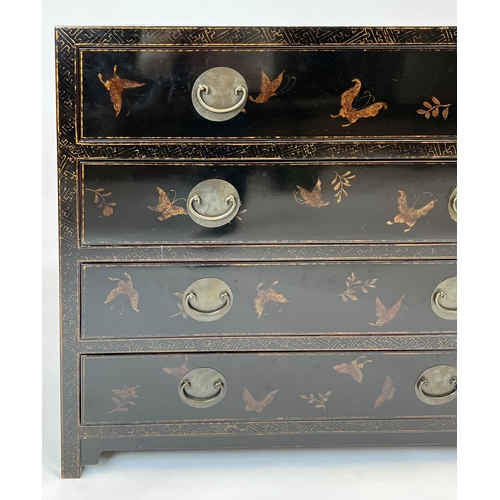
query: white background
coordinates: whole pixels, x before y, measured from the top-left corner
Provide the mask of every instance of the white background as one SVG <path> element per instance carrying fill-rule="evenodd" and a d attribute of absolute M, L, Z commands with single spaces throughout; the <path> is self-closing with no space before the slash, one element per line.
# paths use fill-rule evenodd
<path fill-rule="evenodd" d="M 452 0 L 384 1 L 256 0 L 249 2 L 230 0 L 179 1 L 125 0 L 45 0 L 43 4 L 42 43 L 42 158 L 41 193 L 43 237 L 43 401 L 43 498 L 48 500 L 119 499 L 153 500 L 162 498 L 203 499 L 298 499 L 309 498 L 409 500 L 454 499 L 457 495 L 456 449 L 452 447 L 425 448 L 268 450 L 264 451 L 138 452 L 103 454 L 99 465 L 86 467 L 80 480 L 60 480 L 59 381 L 58 268 L 56 142 L 53 29 L 55 25 L 141 26 L 234 26 L 243 25 L 266 26 L 444 26 L 457 24 L 457 4 Z M 19 293 L 25 302 L 17 315 L 17 319 L 29 316 L 30 289 L 25 281 Z M 470 98 L 468 107 L 489 108 L 485 94 L 475 93 Z M 27 58 L 18 57 L 17 81 L 31 74 Z M 12 214 L 12 203 L 25 206 L 30 194 L 21 190 L 7 208 Z M 21 452 L 12 459 L 15 466 L 27 455 L 27 447 L 14 445 Z M 24 386 L 23 407 L 29 409 L 30 386 Z M 21 156 L 26 159 L 32 157 L 23 142 Z M 488 74 L 483 73 L 476 85 L 484 82 Z M 37 373 L 32 373 L 28 383 L 32 385 Z M 34 333 L 39 333 L 39 325 L 34 323 Z M 483 114 L 473 116 L 481 123 Z M 24 123 L 23 134 L 30 134 Z M 28 206 L 28 213 L 33 217 L 33 209 Z M 11 95 L 3 93 L 4 99 L 9 100 Z M 33 416 L 27 413 L 32 426 Z M 33 39 L 28 41 L 33 51 Z M 16 177 L 17 186 L 23 180 Z M 14 385 L 5 380 L 6 387 Z"/>

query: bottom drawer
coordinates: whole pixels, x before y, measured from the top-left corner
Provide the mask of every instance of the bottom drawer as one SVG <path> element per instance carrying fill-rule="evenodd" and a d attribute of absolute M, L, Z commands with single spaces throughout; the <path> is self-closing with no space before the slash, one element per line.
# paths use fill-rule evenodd
<path fill-rule="evenodd" d="M 402 352 L 358 351 L 337 353 L 312 352 L 302 353 L 243 353 L 180 355 L 164 354 L 132 355 L 87 355 L 82 357 L 82 378 L 81 423 L 85 425 L 108 424 L 142 424 L 181 421 L 259 421 L 352 419 L 386 419 L 416 417 L 456 416 L 456 352 Z"/>

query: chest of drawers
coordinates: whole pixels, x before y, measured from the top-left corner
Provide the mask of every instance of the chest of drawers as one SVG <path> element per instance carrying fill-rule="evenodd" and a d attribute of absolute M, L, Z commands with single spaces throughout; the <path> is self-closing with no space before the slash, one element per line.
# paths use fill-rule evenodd
<path fill-rule="evenodd" d="M 56 28 L 61 304 L 62 476 L 79 478 L 83 466 L 98 463 L 101 451 L 298 446 L 449 444 L 456 442 L 456 219 L 456 29 L 450 28 L 103 28 Z"/>

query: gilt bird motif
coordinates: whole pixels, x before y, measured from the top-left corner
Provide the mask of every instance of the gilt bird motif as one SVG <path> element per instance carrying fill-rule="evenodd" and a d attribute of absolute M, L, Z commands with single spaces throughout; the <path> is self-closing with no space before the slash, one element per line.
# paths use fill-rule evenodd
<path fill-rule="evenodd" d="M 187 215 L 186 209 L 182 207 L 174 205 L 176 201 L 185 200 L 184 198 L 175 199 L 175 190 L 170 190 L 174 192 L 174 197 L 173 201 L 170 201 L 169 197 L 164 190 L 157 186 L 156 188 L 159 194 L 158 203 L 155 207 L 148 205 L 147 208 L 156 212 L 160 213 L 157 220 L 163 221 L 171 217 L 179 215 Z"/>
<path fill-rule="evenodd" d="M 146 85 L 146 83 L 140 83 L 126 79 L 120 78 L 117 74 L 117 65 L 115 65 L 113 71 L 114 71 L 114 75 L 111 79 L 104 81 L 101 73 L 97 74 L 99 79 L 109 92 L 112 104 L 115 111 L 115 117 L 118 116 L 122 108 L 122 94 L 125 89 L 137 88 Z"/>
<path fill-rule="evenodd" d="M 261 413 L 263 409 L 267 406 L 273 401 L 274 397 L 278 390 L 272 391 L 260 401 L 255 400 L 254 398 L 246 387 L 244 387 L 243 396 L 243 400 L 247 403 L 245 409 L 247 411 L 253 411 Z"/>
<path fill-rule="evenodd" d="M 389 309 L 381 303 L 380 299 L 376 296 L 376 313 L 377 319 L 376 323 L 369 323 L 370 325 L 375 326 L 380 326 L 384 325 L 393 319 L 400 309 L 404 295 Z"/>
<path fill-rule="evenodd" d="M 347 127 L 355 123 L 358 119 L 372 117 L 376 116 L 381 109 L 388 110 L 388 105 L 384 102 L 376 102 L 358 109 L 353 107 L 353 102 L 359 93 L 361 86 L 361 81 L 358 79 L 351 80 L 356 84 L 341 95 L 341 109 L 337 115 L 330 115 L 331 118 L 344 117 L 350 122 L 341 126 L 343 127 Z"/>
<path fill-rule="evenodd" d="M 117 297 L 121 295 L 128 296 L 132 307 L 134 311 L 139 312 L 138 306 L 139 296 L 138 292 L 134 288 L 134 286 L 130 276 L 126 273 L 123 274 L 129 279 L 126 282 L 118 278 L 109 277 L 109 280 L 114 281 L 118 281 L 117 287 L 112 290 L 103 304 L 108 304 Z M 120 314 L 124 313 L 122 311 Z"/>
<path fill-rule="evenodd" d="M 434 207 L 438 200 L 433 200 L 424 206 L 418 209 L 414 209 L 418 197 L 412 207 L 408 207 L 407 202 L 407 198 L 405 192 L 401 190 L 397 190 L 400 194 L 398 201 L 398 209 L 400 213 L 394 217 L 394 221 L 387 221 L 388 226 L 397 223 L 405 223 L 409 227 L 403 231 L 408 232 L 417 223 L 417 219 L 427 214 Z"/>

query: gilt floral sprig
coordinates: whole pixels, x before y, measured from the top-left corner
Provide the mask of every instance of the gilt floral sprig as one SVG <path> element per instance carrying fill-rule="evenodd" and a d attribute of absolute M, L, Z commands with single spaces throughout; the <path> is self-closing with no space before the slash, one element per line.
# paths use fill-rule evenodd
<path fill-rule="evenodd" d="M 329 397 L 332 393 L 332 391 L 329 391 L 324 394 L 320 393 L 318 393 L 318 395 L 319 399 L 315 398 L 313 394 L 312 393 L 308 396 L 304 395 L 299 395 L 303 399 L 308 400 L 308 404 L 311 404 L 316 403 L 314 408 L 322 408 L 326 413 L 326 407 L 324 403 L 328 402 Z"/>
<path fill-rule="evenodd" d="M 105 199 L 113 193 L 111 192 L 104 193 L 105 189 L 106 188 L 103 187 L 95 189 L 86 188 L 86 191 L 94 192 L 94 204 L 98 204 L 98 208 L 103 208 L 103 216 L 108 217 L 113 214 L 113 209 L 112 207 L 116 206 L 116 202 L 109 202 Z"/>
<path fill-rule="evenodd" d="M 188 317 L 185 311 L 185 309 L 183 303 L 184 293 L 176 292 L 175 291 L 174 296 L 179 297 L 181 300 L 177 302 L 177 305 L 179 309 L 179 312 L 168 317 L 172 318 L 177 316 L 180 315 L 185 319 Z"/>
<path fill-rule="evenodd" d="M 341 175 L 335 172 L 335 177 L 331 183 L 336 194 L 334 195 L 337 199 L 337 203 L 340 203 L 342 199 L 342 195 L 347 197 L 348 194 L 345 188 L 351 186 L 350 180 L 356 177 L 355 175 L 351 175 L 351 170 Z"/>
<path fill-rule="evenodd" d="M 240 221 L 242 221 L 242 218 L 239 216 L 247 212 L 249 210 L 246 208 L 244 209 L 239 211 L 235 217 L 237 219 Z"/>
<path fill-rule="evenodd" d="M 360 290 L 364 293 L 368 293 L 368 288 L 376 288 L 375 284 L 379 278 L 368 279 L 363 282 L 362 280 L 356 280 L 356 276 L 353 272 L 350 277 L 347 277 L 346 284 L 347 288 L 346 291 L 341 294 L 340 295 L 345 303 L 350 300 L 357 301 L 356 291 Z"/>
<path fill-rule="evenodd" d="M 139 385 L 132 387 L 128 387 L 127 385 L 123 385 L 124 389 L 112 389 L 112 392 L 117 396 L 112 396 L 111 400 L 118 405 L 112 410 L 107 413 L 110 414 L 117 411 L 127 412 L 130 409 L 125 405 L 135 405 L 135 402 L 130 399 L 135 398 L 139 397 L 136 392 L 136 389 L 141 386 Z"/>
<path fill-rule="evenodd" d="M 449 112 L 449 107 L 452 103 L 446 104 L 441 104 L 438 98 L 433 95 L 431 99 L 434 105 L 426 101 L 422 102 L 425 109 L 419 109 L 415 112 L 425 115 L 425 119 L 429 119 L 431 115 L 435 118 L 439 116 L 440 111 L 441 109 L 441 114 L 445 121 L 447 119 Z"/>

